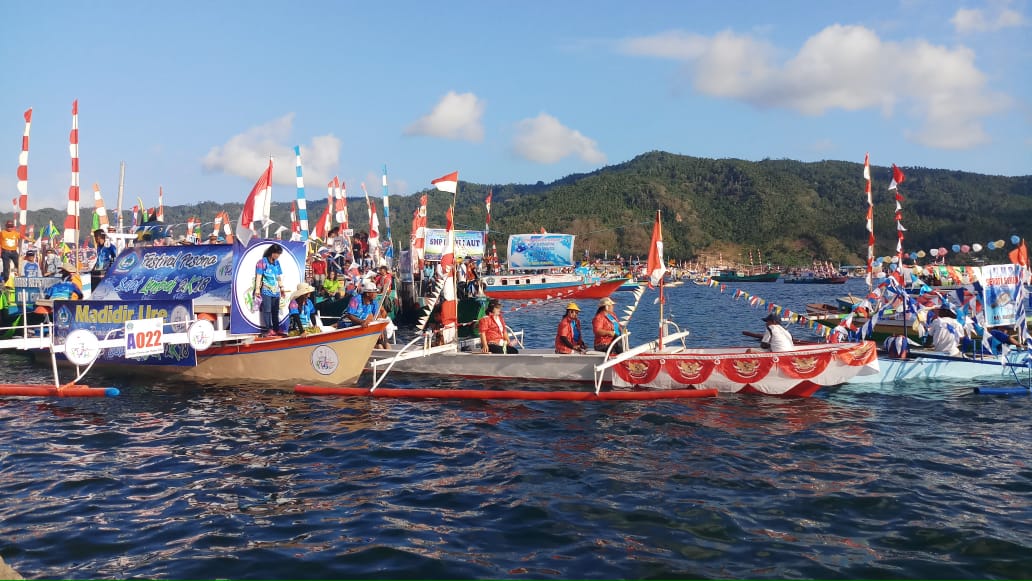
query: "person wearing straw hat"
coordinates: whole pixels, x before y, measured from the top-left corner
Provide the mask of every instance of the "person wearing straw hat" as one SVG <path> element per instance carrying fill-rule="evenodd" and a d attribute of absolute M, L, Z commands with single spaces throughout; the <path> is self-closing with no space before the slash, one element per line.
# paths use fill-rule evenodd
<path fill-rule="evenodd" d="M 592 328 L 594 336 L 594 350 L 606 352 L 612 343 L 617 342 L 612 348 L 611 354 L 618 354 L 623 352 L 623 341 L 619 339 L 623 332 L 620 321 L 613 310 L 615 302 L 607 297 L 600 299 L 598 308 L 592 322 Z"/>
<path fill-rule="evenodd" d="M 315 327 L 312 322 L 312 317 L 315 311 L 314 305 L 312 301 L 312 294 L 316 290 L 313 286 L 305 282 L 301 282 L 289 297 L 289 310 L 290 326 L 287 333 L 292 335 L 295 330 L 298 335 L 304 335 L 309 328 Z"/>
<path fill-rule="evenodd" d="M 580 307 L 574 302 L 567 303 L 565 314 L 559 323 L 555 340 L 555 352 L 559 354 L 569 354 L 574 352 L 581 353 L 585 353 L 587 349 L 586 345 L 583 340 L 579 318 Z"/>

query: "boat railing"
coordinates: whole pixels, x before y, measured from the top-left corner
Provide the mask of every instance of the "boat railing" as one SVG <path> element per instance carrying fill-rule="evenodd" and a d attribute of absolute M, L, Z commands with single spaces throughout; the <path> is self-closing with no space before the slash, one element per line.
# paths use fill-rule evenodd
<path fill-rule="evenodd" d="M 373 384 L 369 392 L 375 391 L 387 376 L 390 371 L 397 362 L 423 357 L 434 354 L 458 351 L 458 343 L 454 342 L 442 345 L 428 347 L 424 345 L 415 350 L 409 351 L 413 346 L 425 340 L 426 333 L 422 333 L 403 346 L 394 356 L 376 360 L 371 360 L 369 364 L 373 372 Z M 380 367 L 386 367 L 380 374 Z"/>
<path fill-rule="evenodd" d="M 596 395 L 600 392 L 604 377 L 607 370 L 625 361 L 643 353 L 660 349 L 665 345 L 677 341 L 681 341 L 691 333 L 686 330 L 668 336 L 664 336 L 662 343 L 657 339 L 625 351 L 615 356 L 611 356 L 612 343 L 606 353 L 607 359 L 602 363 L 595 366 L 594 369 L 595 391 Z"/>

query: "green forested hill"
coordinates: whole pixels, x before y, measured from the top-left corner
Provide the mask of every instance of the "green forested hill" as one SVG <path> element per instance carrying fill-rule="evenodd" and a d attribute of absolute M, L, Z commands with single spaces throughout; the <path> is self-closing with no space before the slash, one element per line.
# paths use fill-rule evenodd
<path fill-rule="evenodd" d="M 509 185 L 460 183 L 455 222 L 457 228 L 484 229 L 486 192 L 493 190 L 491 231 L 502 255 L 508 234 L 547 231 L 577 234 L 577 254 L 587 248 L 593 255 L 646 254 L 655 210 L 662 210 L 666 256 L 682 260 L 720 252 L 725 260 L 747 259 L 749 252 L 762 252 L 764 259 L 780 264 L 807 264 L 813 259 L 858 264 L 866 254 L 866 201 L 861 163 L 830 161 L 807 163 L 789 160 L 746 161 L 733 159 L 708 159 L 652 151 L 627 162 L 588 173 L 568 176 L 551 184 Z M 1003 177 L 948 170 L 901 166 L 907 177 L 902 185 L 906 251 L 987 241 L 1032 234 L 1032 176 Z M 872 165 L 875 212 L 876 255 L 894 255 L 896 243 L 893 193 L 888 190 L 890 169 Z M 420 195 L 391 196 L 392 233 L 397 246 L 407 245 L 412 215 Z M 242 205 L 206 203 L 165 208 L 166 224 L 181 223 L 193 214 L 209 222 L 217 209 L 226 209 L 235 220 Z M 445 211 L 452 195 L 430 190 L 429 226 L 443 228 Z M 353 229 L 365 230 L 365 202 L 354 198 L 348 205 Z M 59 210 L 30 211 L 30 221 L 39 227 L 52 217 L 57 225 L 64 219 Z M 288 222 L 289 202 L 274 203 L 273 220 Z M 325 207 L 325 200 L 309 202 L 309 220 L 314 223 Z M 88 211 L 84 213 L 84 224 L 90 224 Z"/>

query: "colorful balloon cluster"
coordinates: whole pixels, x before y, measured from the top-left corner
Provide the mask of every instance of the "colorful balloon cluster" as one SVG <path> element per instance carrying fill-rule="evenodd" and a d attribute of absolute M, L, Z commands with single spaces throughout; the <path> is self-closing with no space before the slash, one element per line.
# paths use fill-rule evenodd
<path fill-rule="evenodd" d="M 970 244 L 954 244 L 948 249 L 944 247 L 928 249 L 928 251 L 922 250 L 907 254 L 911 260 L 915 260 L 929 256 L 934 258 L 939 257 L 944 257 L 951 251 L 955 254 L 977 253 L 983 250 L 1000 250 L 1005 248 L 1006 244 L 1005 240 L 1002 239 L 994 241 L 990 241 L 984 245 L 978 243 Z M 898 257 L 894 256 L 885 256 L 875 258 L 874 265 L 879 266 L 885 263 L 894 264 L 898 262 Z M 1016 235 L 1011 235 L 1010 240 L 1011 244 L 1018 245 L 1022 239 Z"/>

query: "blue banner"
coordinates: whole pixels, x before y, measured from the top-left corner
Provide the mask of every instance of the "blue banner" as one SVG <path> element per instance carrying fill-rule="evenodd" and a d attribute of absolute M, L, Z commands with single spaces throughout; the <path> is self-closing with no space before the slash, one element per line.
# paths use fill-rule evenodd
<path fill-rule="evenodd" d="M 135 247 L 126 249 L 119 255 L 103 280 L 93 291 L 91 298 L 95 300 L 136 300 L 143 301 L 166 300 L 195 300 L 199 303 L 229 305 L 231 299 L 233 263 L 233 245 L 202 245 Z"/>
<path fill-rule="evenodd" d="M 573 255 L 574 236 L 563 234 L 524 234 L 522 235 L 510 235 L 507 257 L 509 269 L 529 269 L 562 268 L 575 266 Z"/>
<path fill-rule="evenodd" d="M 185 332 L 192 317 L 192 303 L 187 300 L 163 300 L 131 301 L 111 300 L 103 301 L 92 300 L 88 301 L 54 301 L 55 342 L 61 344 L 70 332 L 79 329 L 90 330 L 99 340 L 121 338 L 127 321 L 161 317 L 165 322 L 164 333 Z M 165 344 L 163 354 L 145 357 L 126 359 L 124 347 L 107 348 L 102 350 L 99 360 L 110 363 L 192 366 L 196 365 L 196 352 L 187 344 Z"/>
<path fill-rule="evenodd" d="M 981 282 L 983 290 L 983 303 L 986 323 L 986 327 L 1013 325 L 1019 322 L 1019 311 L 1024 319 L 1024 309 L 1021 303 L 1023 290 L 1022 283 L 1023 267 L 1015 264 L 1002 264 L 985 266 L 981 268 Z"/>

